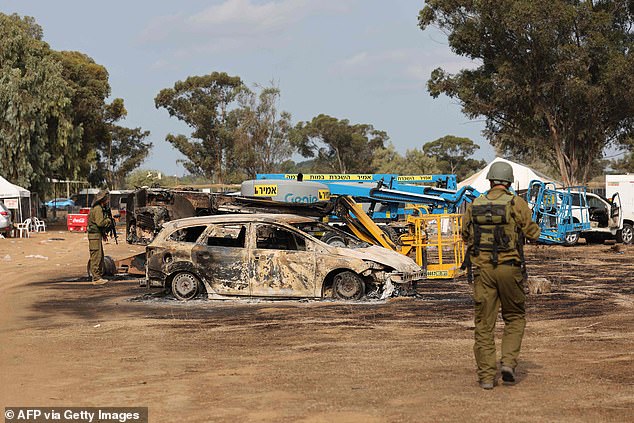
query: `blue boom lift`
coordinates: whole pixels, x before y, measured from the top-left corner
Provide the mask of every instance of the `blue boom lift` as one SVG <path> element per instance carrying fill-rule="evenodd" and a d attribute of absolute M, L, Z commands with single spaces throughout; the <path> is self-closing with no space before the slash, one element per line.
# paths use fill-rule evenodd
<path fill-rule="evenodd" d="M 419 175 L 401 176 L 394 174 L 309 174 L 301 176 L 304 181 L 319 181 L 329 187 L 331 196 L 350 196 L 360 203 L 369 203 L 367 214 L 376 222 L 387 222 L 397 220 L 404 220 L 404 216 L 413 212 L 405 208 L 405 204 L 414 204 L 424 206 L 418 210 L 433 214 L 450 213 L 456 213 L 463 204 L 470 202 L 480 194 L 471 187 L 464 187 L 457 191 L 456 175 Z M 297 180 L 298 174 L 257 174 L 256 179 L 283 180 Z M 434 185 L 419 185 L 420 183 L 432 184 Z"/>
<path fill-rule="evenodd" d="M 582 231 L 590 229 L 589 212 L 586 197 L 586 186 L 581 186 L 562 188 L 556 188 L 554 182 L 543 182 L 536 179 L 530 182 L 526 197 L 529 206 L 532 210 L 532 218 L 541 228 L 540 242 L 547 244 L 575 245 Z"/>

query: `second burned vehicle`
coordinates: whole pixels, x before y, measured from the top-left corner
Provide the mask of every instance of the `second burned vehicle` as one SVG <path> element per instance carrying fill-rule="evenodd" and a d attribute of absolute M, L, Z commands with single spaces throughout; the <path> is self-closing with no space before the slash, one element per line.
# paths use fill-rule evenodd
<path fill-rule="evenodd" d="M 190 189 L 144 188 L 139 188 L 129 195 L 127 199 L 126 228 L 126 239 L 129 244 L 148 245 L 159 232 L 163 224 L 170 221 L 189 217 L 214 215 L 232 213 L 288 213 L 306 216 L 320 217 L 328 214 L 332 208 L 332 204 L 328 202 L 322 202 L 310 204 L 298 203 L 287 203 L 264 198 L 255 198 L 229 194 L 217 193 L 208 193 Z"/>
<path fill-rule="evenodd" d="M 228 296 L 252 296 L 286 298 L 320 298 L 359 299 L 365 296 L 380 298 L 413 291 L 417 282 L 424 279 L 425 272 L 410 258 L 377 246 L 371 246 L 347 233 L 307 217 L 284 214 L 239 214 L 189 218 L 165 223 L 162 230 L 147 247 L 147 265 L 146 280 L 141 283 L 150 287 L 163 287 L 180 300 L 189 300 L 204 292 L 210 298 L 222 298 Z"/>

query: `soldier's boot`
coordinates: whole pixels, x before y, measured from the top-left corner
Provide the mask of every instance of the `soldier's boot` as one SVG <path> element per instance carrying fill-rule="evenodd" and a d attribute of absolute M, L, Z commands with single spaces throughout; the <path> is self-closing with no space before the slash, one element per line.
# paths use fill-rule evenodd
<path fill-rule="evenodd" d="M 501 368 L 502 380 L 507 384 L 514 384 L 516 380 L 515 377 L 515 372 L 513 368 L 508 366 L 502 365 Z"/>
<path fill-rule="evenodd" d="M 479 381 L 479 385 L 482 389 L 489 390 L 493 389 L 494 385 L 494 383 L 492 382 Z"/>
<path fill-rule="evenodd" d="M 109 282 L 107 281 L 109 280 L 102 278 L 101 279 L 93 281 L 93 285 L 103 285 Z"/>

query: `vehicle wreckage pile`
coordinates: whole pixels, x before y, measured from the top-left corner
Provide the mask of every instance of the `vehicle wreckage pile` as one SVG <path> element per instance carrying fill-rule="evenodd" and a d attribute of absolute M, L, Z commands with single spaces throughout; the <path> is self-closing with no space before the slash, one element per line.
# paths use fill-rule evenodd
<path fill-rule="evenodd" d="M 298 181 L 297 175 L 258 175 L 259 180 L 245 181 L 239 194 L 211 193 L 188 189 L 140 188 L 127 198 L 126 239 L 128 243 L 147 246 L 145 254 L 122 260 L 114 267 L 127 269 L 136 268 L 137 273 L 147 275 L 141 285 L 162 288 L 183 301 L 204 293 L 209 297 L 240 296 L 293 297 L 355 299 L 366 297 L 385 297 L 413 292 L 417 281 L 424 279 L 451 279 L 461 274 L 460 268 L 465 256 L 465 248 L 460 233 L 463 207 L 479 195 L 472 187 L 456 190 L 455 175 L 433 175 L 417 178 L 437 185 L 416 185 L 407 177 L 392 175 L 308 175 L 310 182 Z M 590 227 L 591 217 L 585 199 L 585 191 L 562 191 L 532 182 L 528 200 L 533 212 L 533 219 L 542 227 L 543 243 L 567 244 Z M 576 212 L 590 216 L 580 220 L 574 217 Z"/>

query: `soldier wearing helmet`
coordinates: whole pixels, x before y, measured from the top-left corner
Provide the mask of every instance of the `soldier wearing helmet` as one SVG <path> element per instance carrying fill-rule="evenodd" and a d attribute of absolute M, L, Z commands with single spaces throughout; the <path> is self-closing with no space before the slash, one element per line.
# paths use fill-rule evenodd
<path fill-rule="evenodd" d="M 526 323 L 525 316 L 525 301 L 524 284 L 526 277 L 523 253 L 524 238 L 535 240 L 540 236 L 540 227 L 531 220 L 531 213 L 525 200 L 515 195 L 509 189 L 514 180 L 513 168 L 507 162 L 495 162 L 491 166 L 486 177 L 490 182 L 491 189 L 468 205 L 463 222 L 462 237 L 468 245 L 464 266 L 469 268 L 469 280 L 473 279 L 473 295 L 475 306 L 475 338 L 474 351 L 480 387 L 491 390 L 494 386 L 497 372 L 494 332 L 498 311 L 501 305 L 502 315 L 505 325 L 502 341 L 501 372 L 503 381 L 508 384 L 515 383 L 515 370 Z"/>
<path fill-rule="evenodd" d="M 109 281 L 103 278 L 104 258 L 102 239 L 106 238 L 107 229 L 113 224 L 112 220 L 108 217 L 107 208 L 109 208 L 109 190 L 100 190 L 94 199 L 88 218 L 88 236 L 90 256 L 90 270 L 94 285 L 103 285 Z"/>

